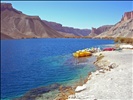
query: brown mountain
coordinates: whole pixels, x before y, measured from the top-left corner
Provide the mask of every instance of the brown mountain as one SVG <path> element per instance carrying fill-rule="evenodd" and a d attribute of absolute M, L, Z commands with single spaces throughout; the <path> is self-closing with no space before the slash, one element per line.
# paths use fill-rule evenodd
<path fill-rule="evenodd" d="M 37 16 L 30 16 L 26 15 L 21 12 L 17 10 L 12 7 L 12 4 L 8 3 L 1 3 L 1 37 L 2 39 L 9 38 L 19 39 L 20 38 L 33 38 L 33 37 L 37 38 L 41 38 L 58 37 L 64 37 L 64 35 L 63 34 L 56 31 L 48 26 Z"/>
<path fill-rule="evenodd" d="M 110 29 L 113 25 L 106 25 L 102 26 L 98 28 L 93 28 L 92 26 L 91 34 L 90 32 L 89 36 L 92 37 L 96 36 Z"/>
<path fill-rule="evenodd" d="M 5 34 L 1 33 L 1 38 L 4 39 L 13 39 L 13 38 Z"/>
<path fill-rule="evenodd" d="M 51 22 L 44 20 L 43 20 L 48 26 L 58 31 L 72 34 L 78 36 L 86 36 L 90 34 L 91 30 L 89 29 L 81 29 L 70 27 L 61 26 L 63 25 L 55 22 Z"/>
<path fill-rule="evenodd" d="M 108 30 L 109 31 L 104 32 L 97 36 L 95 37 L 101 37 L 99 38 L 104 37 L 128 37 L 133 38 L 133 11 L 129 12 L 125 12 L 124 16 L 122 17 L 121 21 L 120 21 Z"/>
<path fill-rule="evenodd" d="M 129 12 L 125 12 L 123 17 L 122 17 L 121 21 L 126 21 L 132 19 L 133 19 L 133 11 Z"/>

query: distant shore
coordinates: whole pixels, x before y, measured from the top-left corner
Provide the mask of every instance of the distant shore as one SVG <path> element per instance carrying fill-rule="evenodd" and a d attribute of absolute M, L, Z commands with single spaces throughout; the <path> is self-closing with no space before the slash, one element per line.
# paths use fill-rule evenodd
<path fill-rule="evenodd" d="M 128 43 L 133 44 L 133 37 L 128 38 L 130 37 L 89 37 L 83 36 L 85 37 L 80 37 L 76 36 L 78 37 L 53 37 L 51 38 L 54 39 L 59 38 L 66 39 L 64 38 L 68 39 L 66 38 L 70 39 L 68 38 L 73 39 L 73 38 L 76 39 L 101 39 L 114 40 L 114 42 L 119 43 L 126 43 L 130 44 Z M 1 35 L 1 40 L 16 40 L 29 39 L 47 39 L 52 37 L 44 37 L 42 38 L 35 37 L 25 38 L 26 37 L 18 38 L 4 38 L 3 36 L 3 39 Z"/>
<path fill-rule="evenodd" d="M 133 81 L 132 76 L 133 56 L 133 49 L 122 49 L 124 50 L 116 51 L 105 51 L 93 54 L 98 57 L 98 56 L 102 55 L 102 58 L 98 59 L 95 63 L 100 69 L 97 71 L 93 73 L 91 73 L 90 78 L 89 76 L 88 80 L 85 85 L 86 87 L 83 91 L 79 92 L 77 92 L 73 95 L 70 95 L 68 100 L 97 100 L 101 99 L 103 100 L 108 99 L 115 100 L 113 99 L 125 100 L 129 100 L 133 99 L 133 95 L 132 90 L 133 89 L 132 82 Z"/>

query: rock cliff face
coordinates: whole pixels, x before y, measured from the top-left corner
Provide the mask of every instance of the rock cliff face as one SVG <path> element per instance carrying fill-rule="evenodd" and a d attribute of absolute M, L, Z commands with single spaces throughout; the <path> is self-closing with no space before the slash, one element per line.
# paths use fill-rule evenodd
<path fill-rule="evenodd" d="M 129 12 L 125 12 L 123 17 L 122 17 L 121 21 L 126 21 L 133 18 L 133 11 Z"/>
<path fill-rule="evenodd" d="M 90 34 L 91 30 L 89 29 L 81 29 L 70 27 L 61 26 L 63 25 L 58 23 L 53 22 L 49 22 L 45 20 L 43 21 L 50 27 L 58 31 L 72 34 L 78 36 L 88 36 L 86 35 Z"/>
<path fill-rule="evenodd" d="M 43 38 L 47 37 L 45 38 L 54 37 L 64 37 L 63 34 L 61 34 L 53 29 L 49 27 L 37 16 L 30 16 L 26 15 L 19 11 L 13 8 L 11 4 L 9 3 L 1 3 L 1 33 L 3 34 L 1 38 L 3 38 L 3 36 L 10 37 L 15 39 L 24 38 L 34 38 L 32 37 L 39 38 Z"/>
<path fill-rule="evenodd" d="M 92 27 L 91 33 L 88 35 L 91 37 L 97 36 L 97 35 L 101 34 L 101 33 L 109 30 L 113 25 L 106 25 L 102 26 L 98 28 L 94 28 Z"/>
<path fill-rule="evenodd" d="M 97 36 L 95 37 L 101 37 L 99 38 L 104 37 L 128 37 L 133 38 L 133 11 L 129 12 L 126 12 L 122 18 L 121 21 L 120 21 L 108 30 L 109 31 L 104 32 Z"/>
<path fill-rule="evenodd" d="M 81 37 L 85 36 L 94 37 L 117 37 L 121 36 L 126 37 L 133 37 L 133 11 L 129 12 L 125 12 L 121 20 L 116 24 L 112 26 L 113 25 L 108 25 L 102 26 L 98 28 L 92 28 L 92 31 L 88 29 L 79 29 L 71 27 L 65 27 L 58 23 L 45 21 L 46 20 L 42 20 L 37 16 L 29 16 L 24 14 L 20 11 L 17 10 L 12 7 L 12 4 L 8 3 L 1 3 L 1 38 L 4 39 L 10 39 L 29 38 L 45 38 L 64 37 Z"/>

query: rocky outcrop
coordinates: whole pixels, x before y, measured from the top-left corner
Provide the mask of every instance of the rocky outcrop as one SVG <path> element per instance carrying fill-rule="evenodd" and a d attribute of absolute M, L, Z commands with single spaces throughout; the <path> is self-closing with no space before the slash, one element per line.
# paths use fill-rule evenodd
<path fill-rule="evenodd" d="M 48 26 L 56 30 L 61 32 L 68 33 L 78 36 L 88 36 L 86 35 L 90 34 L 91 30 L 89 29 L 81 29 L 70 27 L 61 26 L 63 25 L 58 23 L 53 22 L 49 22 L 45 20 L 43 20 Z"/>
<path fill-rule="evenodd" d="M 91 33 L 88 35 L 91 37 L 97 36 L 99 34 L 99 30 L 97 30 L 97 29 L 92 27 Z"/>
<path fill-rule="evenodd" d="M 64 37 L 64 36 L 55 30 L 46 25 L 38 16 L 30 16 L 26 15 L 21 12 L 17 10 L 12 7 L 12 4 L 8 3 L 1 3 L 1 33 L 5 36 L 7 36 L 15 39 L 24 38 L 48 38 L 53 37 L 51 38 L 56 37 Z"/>
<path fill-rule="evenodd" d="M 43 94 L 48 92 L 53 91 L 57 89 L 59 89 L 59 88 L 61 85 L 57 83 L 53 84 L 47 86 L 44 86 L 32 89 L 26 93 L 21 97 L 13 99 L 14 100 L 36 100 L 36 98 L 41 96 Z"/>
<path fill-rule="evenodd" d="M 98 28 L 94 28 L 92 27 L 91 33 L 88 35 L 91 37 L 97 36 L 97 35 L 101 34 L 101 33 L 109 30 L 113 25 L 106 25 L 102 26 Z"/>
<path fill-rule="evenodd" d="M 126 12 L 122 18 L 121 21 L 120 21 L 108 30 L 109 31 L 104 32 L 97 36 L 95 36 L 99 38 L 110 37 L 114 37 L 112 38 L 119 37 L 126 37 L 133 38 L 133 11 L 129 12 Z"/>
<path fill-rule="evenodd" d="M 22 12 L 17 10 L 13 8 L 11 3 L 1 3 L 1 11 L 7 10 L 17 12 L 15 13 L 22 14 Z"/>
<path fill-rule="evenodd" d="M 126 21 L 133 18 L 133 11 L 129 12 L 125 12 L 123 17 L 122 17 L 121 21 Z"/>

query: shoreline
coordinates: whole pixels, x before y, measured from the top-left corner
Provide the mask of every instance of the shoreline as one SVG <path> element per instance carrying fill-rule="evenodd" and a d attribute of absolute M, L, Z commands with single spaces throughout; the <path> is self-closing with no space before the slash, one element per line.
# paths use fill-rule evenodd
<path fill-rule="evenodd" d="M 132 89 L 133 89 L 132 84 L 132 74 L 133 50 L 123 49 L 125 50 L 119 51 L 103 51 L 98 53 L 94 53 L 94 56 L 97 56 L 97 59 L 100 55 L 102 57 L 93 63 L 100 68 L 95 72 L 91 73 L 89 77 L 88 76 L 88 81 L 83 85 L 85 85 L 85 89 L 81 90 L 80 92 L 76 92 L 74 95 L 70 95 L 68 98 L 68 100 L 81 100 L 86 99 L 84 100 L 104 99 L 118 99 L 123 100 L 121 99 L 129 100 L 133 99 L 132 94 L 133 96 Z"/>
<path fill-rule="evenodd" d="M 87 79 L 83 80 L 82 81 L 81 83 L 85 82 L 83 83 L 85 84 L 81 84 L 80 86 L 85 85 L 86 87 L 83 91 L 79 92 L 75 92 L 75 90 L 79 85 L 77 85 L 73 88 L 72 86 L 67 88 L 67 87 L 64 89 L 63 87 L 64 91 L 66 89 L 69 89 L 70 94 L 74 94 L 75 93 L 75 95 L 70 95 L 68 100 L 72 100 L 75 99 L 73 100 L 78 100 L 82 99 L 81 100 L 85 99 L 86 100 L 86 98 L 90 100 L 92 98 L 94 98 L 93 100 L 95 99 L 94 96 L 95 95 L 92 95 L 88 97 L 89 92 L 88 85 L 93 79 L 93 81 L 96 80 L 95 82 L 97 82 L 97 77 L 100 78 L 102 74 L 104 78 L 104 76 L 109 72 L 110 73 L 112 73 L 112 71 L 120 66 L 121 60 L 118 65 L 117 62 L 118 64 L 118 58 L 116 62 L 114 58 L 112 62 L 112 58 L 110 59 L 111 58 L 107 56 L 110 54 L 111 54 L 113 55 L 109 55 L 112 56 L 116 53 L 118 53 L 118 55 L 122 53 L 124 53 L 128 54 L 128 56 L 133 53 L 133 50 L 123 50 L 121 51 L 106 51 L 95 53 L 94 52 L 93 57 L 97 57 L 98 60 L 98 61 L 94 61 L 96 62 L 92 61 L 96 64 L 93 65 L 96 65 L 99 69 L 95 71 L 97 72 L 92 72 L 91 74 L 87 73 L 89 74 L 88 78 L 86 75 Z M 104 55 L 105 56 L 100 59 L 99 61 L 98 56 L 99 57 L 103 56 Z M 88 94 L 84 95 L 84 91 L 87 91 Z M 110 65 L 114 65 L 110 67 L 110 69 L 107 67 L 105 67 Z M 83 95 L 79 94 L 83 92 Z M 68 99 L 60 99 L 62 100 L 66 100 Z M 123 69 L 121 70 L 120 68 L 120 71 L 123 71 Z M 55 100 L 59 100 L 57 99 L 52 99 Z M 112 80 L 112 78 L 109 79 Z M 84 97 L 81 96 L 85 95 L 84 96 Z M 38 99 L 40 98 L 35 98 Z M 99 54 L 103 54 L 101 55 Z M 104 64 L 104 68 L 103 66 Z M 87 87 L 86 85 L 87 83 Z M 97 99 L 99 99 L 98 97 Z M 129 52 L 130 51 L 132 52 Z M 123 56 L 122 57 L 123 59 Z M 128 63 L 128 60 L 127 61 Z"/>
<path fill-rule="evenodd" d="M 67 95 L 68 91 L 70 93 L 74 93 L 74 89 L 80 84 L 83 84 L 84 83 L 84 79 L 87 79 L 88 75 L 88 70 L 87 73 L 85 72 L 86 74 L 85 75 L 81 74 L 84 75 L 80 78 L 77 77 L 77 74 L 76 76 L 77 78 L 74 79 L 64 83 L 65 82 L 59 83 L 60 86 L 54 90 L 50 90 L 49 92 L 43 93 L 38 92 L 41 91 L 45 91 L 45 89 L 46 87 L 46 90 L 48 89 L 47 86 L 37 87 L 39 88 L 34 88 L 30 90 L 26 93 L 20 97 L 14 99 L 17 100 L 22 100 L 28 98 L 32 98 L 32 97 L 36 99 L 34 100 L 55 100 L 55 98 L 60 96 L 63 94 L 61 93 L 67 92 L 65 93 L 68 97 L 68 93 Z M 91 66 L 92 65 L 93 65 L 92 61 L 93 63 L 96 59 L 96 57 L 90 56 L 92 57 L 85 59 L 87 58 L 82 58 L 78 61 L 82 64 L 84 61 L 85 60 L 86 62 L 86 59 L 88 63 L 85 64 L 85 65 L 89 66 L 88 65 L 89 62 Z M 49 88 L 54 86 L 51 86 L 54 85 L 55 84 L 53 84 L 51 85 L 48 85 Z M 75 63 L 75 59 L 73 62 Z M 95 68 L 94 65 L 93 67 Z M 87 60 L 88 59 L 90 60 Z M 64 97 L 64 94 L 63 95 Z"/>

